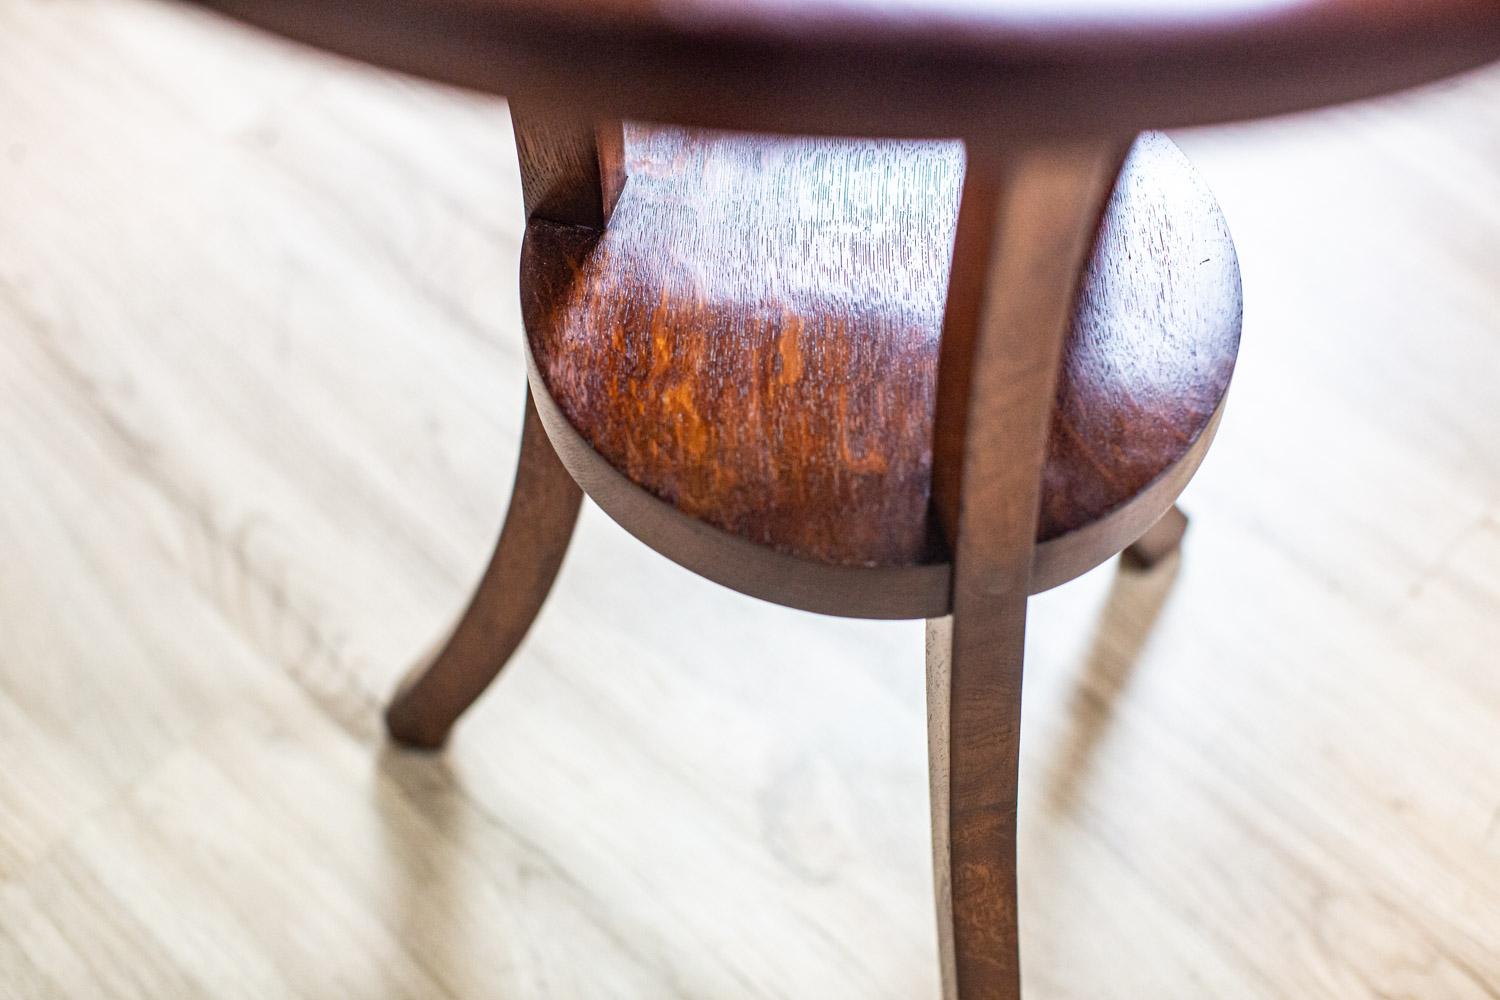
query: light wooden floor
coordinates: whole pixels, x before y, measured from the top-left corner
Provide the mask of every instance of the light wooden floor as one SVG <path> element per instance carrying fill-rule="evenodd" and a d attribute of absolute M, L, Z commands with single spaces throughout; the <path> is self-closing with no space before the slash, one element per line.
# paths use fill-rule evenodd
<path fill-rule="evenodd" d="M 392 753 L 379 736 L 376 710 L 396 677 L 457 611 L 480 570 L 508 491 L 523 399 L 515 278 L 520 206 L 504 105 L 353 69 L 145 0 L 0 0 L 0 996 L 88 998 L 935 998 L 938 985 L 929 892 L 920 625 L 824 620 L 743 599 L 675 569 L 589 508 L 551 604 L 510 672 L 440 759 Z M 1181 565 L 1139 578 L 1104 569 L 1036 601 L 1027 682 L 1021 867 L 1030 998 L 1460 998 L 1500 996 L 1500 202 L 1500 73 L 1412 97 L 1290 122 L 1182 137 L 1221 195 L 1241 245 L 1249 306 L 1241 371 L 1219 443 L 1186 499 L 1196 521 Z"/>

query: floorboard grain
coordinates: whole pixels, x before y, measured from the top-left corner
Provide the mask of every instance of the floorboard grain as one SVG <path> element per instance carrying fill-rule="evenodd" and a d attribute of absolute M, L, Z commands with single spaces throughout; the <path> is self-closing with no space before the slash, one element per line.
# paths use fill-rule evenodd
<path fill-rule="evenodd" d="M 144 0 L 0 0 L 0 754 L 0 988 L 3 997 L 935 998 L 920 625 L 831 621 L 739 598 L 654 557 L 589 507 L 549 606 L 509 671 L 437 759 L 391 752 L 378 734 L 380 700 L 464 603 L 500 521 L 518 439 L 524 376 L 515 286 L 521 206 L 505 105 L 359 70 Z M 1033 602 L 1022 769 L 1021 894 L 1029 998 L 1500 997 L 1500 753 L 1500 613 L 1500 75 L 1488 73 L 1409 97 L 1289 121 L 1178 136 L 1221 198 L 1241 249 L 1248 309 L 1240 368 L 1216 449 L 1184 501 L 1195 521 L 1182 554 L 1145 575 L 1101 570 Z"/>

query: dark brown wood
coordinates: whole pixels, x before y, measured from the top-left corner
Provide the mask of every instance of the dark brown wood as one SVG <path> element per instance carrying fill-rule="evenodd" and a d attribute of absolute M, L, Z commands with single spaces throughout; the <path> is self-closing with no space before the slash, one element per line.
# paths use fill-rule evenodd
<path fill-rule="evenodd" d="M 523 260 L 523 307 L 533 354 L 547 392 L 590 446 L 630 479 L 693 518 L 784 553 L 835 565 L 894 567 L 946 561 L 929 520 L 938 371 L 960 376 L 952 357 L 969 347 L 951 327 L 940 336 L 964 158 L 957 144 L 771 138 L 637 128 L 630 131 L 630 185 L 604 235 L 538 221 L 529 230 Z M 1207 428 L 1228 385 L 1238 347 L 1240 292 L 1232 242 L 1211 195 L 1168 139 L 1153 134 L 1140 140 L 1116 192 L 1074 316 L 1051 431 L 1039 541 L 1059 540 L 1115 512 L 1182 460 Z M 936 448 L 946 447 L 939 418 Z"/>
<path fill-rule="evenodd" d="M 391 737 L 408 746 L 432 749 L 443 745 L 455 721 L 492 682 L 520 644 L 550 591 L 573 531 L 582 497 L 578 484 L 558 460 L 528 388 L 520 455 L 511 501 L 498 542 L 472 600 L 447 639 L 429 661 L 417 664 L 403 681 L 385 714 Z M 597 124 L 577 116 L 563 115 L 513 102 L 511 110 L 527 218 L 596 232 L 603 227 L 624 184 L 621 125 L 618 121 Z"/>
<path fill-rule="evenodd" d="M 563 113 L 548 105 L 534 106 L 522 100 L 511 100 L 510 109 L 522 179 L 523 199 L 528 219 L 543 219 L 555 223 L 602 229 L 624 183 L 623 176 L 621 122 L 612 121 L 596 124 L 593 120 Z"/>
<path fill-rule="evenodd" d="M 561 461 L 590 498 L 628 532 L 658 552 L 699 575 L 750 596 L 815 613 L 873 619 L 917 619 L 947 614 L 950 570 L 947 563 L 884 567 L 857 567 L 811 562 L 724 532 L 665 503 L 619 472 L 581 437 L 550 396 L 532 360 L 531 385 L 540 415 Z M 1138 530 L 1121 542 L 1122 546 L 1139 534 Z M 1119 551 L 1118 546 L 1102 558 L 1108 558 Z"/>
<path fill-rule="evenodd" d="M 1174 505 L 1157 523 L 1122 553 L 1122 562 L 1127 566 L 1138 569 L 1150 569 L 1179 549 L 1189 524 L 1189 519 L 1179 506 Z"/>
<path fill-rule="evenodd" d="M 987 178 L 975 171 L 966 174 L 960 210 L 955 225 L 953 264 L 945 288 L 946 301 L 936 374 L 941 378 L 943 391 L 936 400 L 931 438 L 934 461 L 930 492 L 931 506 L 947 540 L 957 538 L 964 460 L 970 417 L 970 402 L 976 346 L 982 329 L 982 310 L 989 276 L 987 265 L 994 253 L 995 225 L 1002 191 L 1000 178 Z"/>
<path fill-rule="evenodd" d="M 595 127 L 596 158 L 599 166 L 602 209 L 605 223 L 609 222 L 627 180 L 627 168 L 624 131 L 625 123 L 617 118 L 598 122 Z"/>
<path fill-rule="evenodd" d="M 1219 419 L 1238 344 L 1240 286 L 1228 236 L 1204 191 L 1158 183 L 1161 140 L 1147 140 L 1110 196 L 1131 135 L 1142 129 L 1228 120 L 1349 100 L 1437 78 L 1500 56 L 1500 4 L 1492 0 L 999 0 L 673 0 L 392 0 L 351 8 L 322 0 L 199 0 L 261 26 L 375 63 L 512 97 L 528 219 L 522 278 L 531 391 L 515 498 L 485 580 L 439 658 L 401 693 L 387 717 L 396 738 L 432 747 L 508 659 L 552 585 L 586 484 L 626 527 L 686 564 L 750 592 L 838 613 L 926 613 L 935 878 L 944 993 L 948 1000 L 1021 1000 L 1016 878 L 1017 776 L 1027 598 L 1135 540 L 1134 555 L 1152 561 L 1178 541 L 1184 521 L 1170 505 L 1201 459 Z M 958 211 L 954 146 L 646 133 L 638 163 L 614 121 L 626 118 L 766 132 L 965 139 L 971 154 Z M 1187 204 L 1186 227 L 1160 193 Z"/>
<path fill-rule="evenodd" d="M 1146 533 L 1172 505 L 1192 478 L 1212 442 L 1223 413 L 1223 404 L 1181 460 L 1147 486 L 1132 500 L 1099 520 L 1066 535 L 1038 544 L 1034 560 L 1030 585 L 1033 595 L 1066 582 L 1111 558 Z"/>
<path fill-rule="evenodd" d="M 551 589 L 571 539 L 583 493 L 555 455 L 529 393 L 514 488 L 500 537 L 479 586 L 446 642 L 429 663 L 419 664 L 402 684 L 388 708 L 385 721 L 392 738 L 408 746 L 431 749 L 443 745 L 456 719 L 492 682 L 524 638 Z"/>
<path fill-rule="evenodd" d="M 943 390 L 967 402 L 943 412 L 963 414 L 958 450 L 938 453 L 938 462 L 958 464 L 957 493 L 946 497 L 945 522 L 954 535 L 952 619 L 929 626 L 929 735 L 938 929 L 946 1000 L 1020 1000 L 1020 964 L 1016 894 L 1016 817 L 1025 619 L 1050 425 L 1073 303 L 1128 141 L 1060 148 L 1034 147 L 995 161 L 971 161 L 966 182 L 945 333 L 967 349 L 944 356 Z"/>
<path fill-rule="evenodd" d="M 927 488 L 936 350 L 963 156 L 956 144 L 778 139 L 659 128 L 631 130 L 629 186 L 602 238 L 541 222 L 530 227 L 523 263 L 524 308 L 533 351 L 551 395 L 591 445 L 631 479 L 695 518 L 777 550 L 842 565 L 899 565 L 928 561 Z"/>
<path fill-rule="evenodd" d="M 975 3 L 970 0 L 676 0 L 384 0 L 356 8 L 326 0 L 198 0 L 202 4 L 297 39 L 389 67 L 508 96 L 537 97 L 604 116 L 761 131 L 892 136 L 964 136 L 989 143 L 1025 135 L 1114 134 L 1278 113 L 1368 96 L 1445 76 L 1500 56 L 1500 5 L 1491 0 L 1072 0 Z"/>
<path fill-rule="evenodd" d="M 815 613 L 871 619 L 913 619 L 941 617 L 950 613 L 951 566 L 947 562 L 885 567 L 854 567 L 808 561 L 732 535 L 687 515 L 649 493 L 617 471 L 581 437 L 551 399 L 533 361 L 529 362 L 532 391 L 542 420 L 562 462 L 591 499 L 626 530 L 658 552 L 703 577 L 750 596 Z M 1030 586 L 1033 594 L 1061 584 L 1114 557 L 1151 527 L 1187 485 L 1211 445 L 1219 414 L 1176 464 L 1129 502 L 1086 527 L 1035 546 Z"/>

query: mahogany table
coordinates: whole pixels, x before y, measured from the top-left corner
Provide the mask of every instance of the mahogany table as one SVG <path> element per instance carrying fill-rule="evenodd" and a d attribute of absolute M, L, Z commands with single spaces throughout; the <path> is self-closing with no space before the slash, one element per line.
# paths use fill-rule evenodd
<path fill-rule="evenodd" d="M 934 859 L 944 992 L 948 1000 L 1020 997 L 1014 838 L 1026 599 L 1121 552 L 1146 565 L 1174 549 L 1186 522 L 1173 505 L 1213 438 L 1238 349 L 1242 300 L 1233 245 L 1214 200 L 1169 140 L 1144 130 L 1295 111 L 1426 82 L 1500 56 L 1498 0 L 569 0 L 208 0 L 206 4 L 267 29 L 374 63 L 510 97 L 528 219 L 520 271 L 531 385 L 515 491 L 499 543 L 470 606 L 437 656 L 412 674 L 387 713 L 394 737 L 432 748 L 504 665 L 540 608 L 567 547 L 583 491 L 645 543 L 706 577 L 764 599 L 833 615 L 929 619 L 928 680 Z"/>

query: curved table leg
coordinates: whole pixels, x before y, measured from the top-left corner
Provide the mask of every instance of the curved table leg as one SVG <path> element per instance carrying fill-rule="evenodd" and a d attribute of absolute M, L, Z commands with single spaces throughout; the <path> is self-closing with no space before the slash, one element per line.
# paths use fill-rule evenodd
<path fill-rule="evenodd" d="M 496 548 L 473 597 L 444 645 L 430 662 L 421 662 L 401 684 L 384 717 L 391 737 L 406 746 L 431 749 L 443 745 L 456 719 L 487 689 L 521 642 L 550 591 L 573 532 L 582 498 L 581 490 L 557 458 L 543 428 L 528 389 L 523 433 L 513 495 Z"/>
<path fill-rule="evenodd" d="M 1131 568 L 1150 569 L 1179 549 L 1189 523 L 1188 516 L 1175 504 L 1155 525 L 1124 551 L 1122 561 Z"/>
<path fill-rule="evenodd" d="M 971 146 L 960 209 L 938 375 L 937 422 L 934 439 L 934 503 L 953 550 L 952 615 L 928 624 L 929 746 L 937 917 L 944 1000 L 1021 1000 L 1017 902 L 1016 827 L 1025 623 L 1048 432 L 1072 305 L 1130 138 L 1121 137 L 1082 145 L 1001 151 L 993 161 Z"/>

